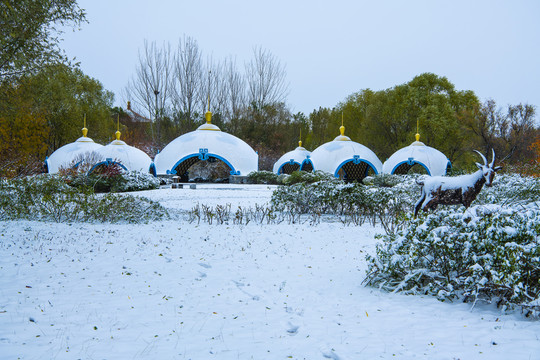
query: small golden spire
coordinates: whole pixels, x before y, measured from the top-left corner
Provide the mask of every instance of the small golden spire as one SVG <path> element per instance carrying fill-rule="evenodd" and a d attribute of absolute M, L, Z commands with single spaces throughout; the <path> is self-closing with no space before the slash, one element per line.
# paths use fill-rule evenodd
<path fill-rule="evenodd" d="M 420 137 L 419 130 L 419 119 L 417 119 L 417 131 L 415 137 L 416 137 L 416 141 L 419 141 Z"/>
<path fill-rule="evenodd" d="M 211 121 L 212 113 L 208 110 L 205 114 L 206 123 L 209 124 L 211 124 Z"/>
<path fill-rule="evenodd" d="M 116 140 L 120 140 L 121 132 L 119 130 L 119 115 L 118 113 L 117 124 L 117 131 L 115 132 Z"/>
<path fill-rule="evenodd" d="M 209 71 L 208 84 L 208 109 L 206 113 L 205 114 L 206 123 L 209 124 L 211 124 L 211 120 L 212 114 L 210 110 L 210 79 L 211 71 Z"/>
<path fill-rule="evenodd" d="M 82 132 L 83 137 L 86 137 L 87 135 L 88 129 L 86 127 L 86 114 L 84 114 L 84 116 Z"/>
<path fill-rule="evenodd" d="M 298 144 L 299 144 L 299 147 L 302 147 L 302 139 L 301 141 L 302 135 L 301 136 L 302 132 L 301 130 L 302 130 L 300 127 L 300 136 Z"/>

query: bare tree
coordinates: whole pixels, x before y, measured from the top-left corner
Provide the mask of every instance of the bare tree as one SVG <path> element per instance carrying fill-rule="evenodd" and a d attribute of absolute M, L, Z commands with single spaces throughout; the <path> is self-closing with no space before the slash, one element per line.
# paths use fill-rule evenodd
<path fill-rule="evenodd" d="M 226 90 L 228 101 L 227 117 L 229 121 L 233 122 L 240 118 L 242 111 L 246 104 L 246 79 L 238 72 L 235 59 L 230 58 L 224 62 L 224 86 Z"/>
<path fill-rule="evenodd" d="M 195 114 L 201 95 L 202 77 L 203 71 L 201 57 L 202 56 L 196 41 L 190 37 L 185 36 L 179 41 L 177 53 L 174 59 L 174 80 L 173 105 L 177 113 L 179 112 L 181 117 L 189 124 L 194 120 Z"/>
<path fill-rule="evenodd" d="M 148 112 L 149 116 L 153 120 L 152 135 L 152 139 L 155 144 L 159 146 L 161 139 L 161 128 L 160 123 L 166 112 L 171 95 L 171 91 L 170 87 L 172 74 L 171 67 L 171 53 L 169 44 L 163 46 L 163 48 L 158 48 L 155 42 L 149 43 L 145 40 L 144 47 L 144 52 L 139 54 L 139 61 L 134 78 L 129 83 L 125 92 L 125 96 L 132 100 L 136 105 L 141 107 Z"/>
<path fill-rule="evenodd" d="M 224 75 L 224 65 L 221 63 L 215 63 L 212 58 L 208 58 L 205 70 L 204 80 L 201 89 L 200 105 L 203 113 L 205 113 L 208 109 L 208 100 L 212 101 L 210 111 L 223 122 L 227 120 L 228 97 Z"/>
<path fill-rule="evenodd" d="M 259 111 L 265 106 L 269 105 L 273 105 L 277 103 L 284 102 L 288 93 L 288 84 L 286 84 L 286 71 L 277 58 L 268 51 L 259 47 L 253 49 L 254 57 L 250 62 L 246 64 L 246 79 L 248 86 L 248 102 L 252 105 Z"/>

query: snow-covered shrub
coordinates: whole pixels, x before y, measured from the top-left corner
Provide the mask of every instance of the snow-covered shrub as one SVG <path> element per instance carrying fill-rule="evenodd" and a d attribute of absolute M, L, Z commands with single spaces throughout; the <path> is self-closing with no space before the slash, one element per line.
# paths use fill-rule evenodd
<path fill-rule="evenodd" d="M 327 173 L 323 171 L 317 171 L 310 172 L 302 171 L 295 171 L 290 174 L 283 179 L 283 185 L 291 185 L 299 183 L 313 183 L 321 181 L 331 181 L 336 179 L 332 174 Z"/>
<path fill-rule="evenodd" d="M 101 196 L 94 194 L 90 187 L 84 187 L 78 188 L 67 185 L 63 177 L 52 175 L 41 175 L 19 179 L 0 181 L 0 220 L 13 220 L 22 219 L 61 222 L 77 221 L 130 222 L 142 222 L 167 216 L 166 210 L 157 203 L 144 198 L 109 194 Z"/>
<path fill-rule="evenodd" d="M 533 177 L 523 177 L 517 174 L 503 174 L 496 176 L 492 187 L 484 187 L 473 204 L 488 204 L 493 203 L 510 206 L 510 205 L 514 206 L 519 204 L 524 205 L 540 200 L 540 179 Z"/>
<path fill-rule="evenodd" d="M 481 300 L 489 302 L 495 301 L 502 306 L 519 306 L 526 310 L 528 314 L 538 315 L 540 308 L 540 210 L 533 208 L 505 208 L 499 205 L 474 206 L 465 212 L 451 208 L 444 208 L 419 219 L 411 220 L 408 227 L 393 234 L 382 236 L 382 244 L 378 244 L 375 256 L 366 256 L 369 264 L 366 283 L 388 291 L 399 291 L 409 294 L 427 294 L 437 296 L 440 300 L 461 299 L 474 302 Z"/>
<path fill-rule="evenodd" d="M 387 174 L 380 174 L 368 177 L 370 179 L 365 181 L 364 184 L 377 186 L 380 187 L 393 187 L 397 185 L 401 182 L 402 182 L 404 177 L 402 176 Z"/>
<path fill-rule="evenodd" d="M 404 224 L 405 214 L 412 211 L 418 186 L 412 180 L 397 182 L 394 187 L 387 187 L 388 182 L 378 182 L 385 185 L 381 187 L 375 185 L 369 186 L 356 183 L 346 183 L 333 177 L 329 177 L 313 183 L 300 182 L 289 186 L 279 186 L 272 195 L 271 204 L 275 211 L 299 214 L 325 214 L 337 216 L 345 223 L 351 223 L 359 225 L 366 221 L 373 223 L 380 222 L 387 232 L 392 232 Z"/>
<path fill-rule="evenodd" d="M 280 180 L 279 182 L 280 176 L 270 171 L 260 170 L 262 171 L 254 171 L 249 173 L 248 176 L 250 183 L 257 184 L 281 184 Z"/>
<path fill-rule="evenodd" d="M 159 179 L 148 173 L 144 173 L 137 171 L 125 171 L 116 165 L 114 166 L 108 166 L 89 174 L 85 173 L 78 173 L 72 176 L 66 177 L 66 181 L 72 186 L 81 188 L 90 187 L 93 191 L 98 193 L 111 192 L 124 192 L 149 190 L 159 188 L 160 183 Z"/>
<path fill-rule="evenodd" d="M 160 180 L 156 177 L 149 173 L 145 173 L 137 171 L 130 171 L 122 174 L 123 182 L 119 183 L 117 188 L 115 190 L 118 192 L 128 192 L 135 191 L 150 190 L 159 188 L 160 184 Z"/>

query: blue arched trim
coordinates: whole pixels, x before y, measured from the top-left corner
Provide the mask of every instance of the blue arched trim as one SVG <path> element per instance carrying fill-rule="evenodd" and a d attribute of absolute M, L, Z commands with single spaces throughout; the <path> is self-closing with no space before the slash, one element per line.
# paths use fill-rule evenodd
<path fill-rule="evenodd" d="M 104 165 L 109 166 L 114 165 L 118 165 L 125 170 L 128 171 L 128 170 L 122 163 L 114 161 L 111 159 L 106 159 L 106 161 L 103 161 L 96 164 L 89 170 L 87 174 L 91 174 L 94 170 L 94 169 L 100 165 Z"/>
<path fill-rule="evenodd" d="M 403 161 L 399 163 L 392 169 L 391 174 L 395 174 L 394 173 L 399 166 L 405 163 L 406 163 L 411 166 L 413 166 L 416 164 L 418 164 L 425 168 L 426 171 L 429 176 L 431 176 L 431 172 L 430 171 L 426 165 L 418 161 L 413 161 L 415 160 L 408 159 L 407 161 Z"/>
<path fill-rule="evenodd" d="M 305 159 L 300 166 L 300 170 L 303 171 L 304 171 L 303 169 L 305 165 L 309 163 L 309 165 L 310 163 L 314 172 L 315 170 L 315 168 L 312 162 L 309 157 Z"/>
<path fill-rule="evenodd" d="M 152 162 L 149 168 L 149 172 L 155 177 L 157 177 L 157 173 L 156 168 L 154 163 Z"/>
<path fill-rule="evenodd" d="M 450 170 L 452 169 L 452 164 L 450 160 L 448 160 L 447 166 L 445 170 L 446 172 L 446 173 Z"/>
<path fill-rule="evenodd" d="M 279 168 L 277 172 L 278 175 L 282 174 L 282 169 L 286 164 L 290 164 L 292 165 L 296 164 L 299 165 L 300 168 L 299 168 L 301 171 L 301 167 L 303 163 L 301 164 L 297 162 L 292 159 L 291 160 L 282 164 Z"/>
<path fill-rule="evenodd" d="M 182 158 L 174 164 L 170 170 L 167 170 L 167 174 L 176 174 L 176 167 L 188 159 L 194 157 L 198 157 L 200 160 L 205 161 L 212 157 L 216 158 L 224 162 L 231 170 L 230 175 L 241 175 L 239 171 L 235 170 L 235 169 L 229 161 L 222 157 L 218 155 L 208 152 L 208 149 L 199 149 L 199 153 L 187 155 Z"/>
<path fill-rule="evenodd" d="M 336 169 L 334 175 L 334 177 L 338 178 L 339 176 L 338 172 L 345 164 L 349 162 L 353 162 L 355 164 L 359 164 L 363 162 L 367 164 L 372 168 L 376 175 L 378 172 L 375 166 L 370 162 L 364 159 L 361 159 L 358 155 L 354 155 L 353 159 L 349 159 L 342 162 Z M 368 168 L 366 171 L 369 170 Z"/>

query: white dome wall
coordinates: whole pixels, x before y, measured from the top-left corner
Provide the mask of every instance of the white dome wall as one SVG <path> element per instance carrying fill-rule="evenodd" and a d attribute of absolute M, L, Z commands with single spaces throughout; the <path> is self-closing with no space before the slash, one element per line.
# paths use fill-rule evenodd
<path fill-rule="evenodd" d="M 442 176 L 446 174 L 447 167 L 450 162 L 448 158 L 441 152 L 431 147 L 425 145 L 421 142 L 417 141 L 412 144 L 397 151 L 386 160 L 383 166 L 383 173 L 389 174 L 393 174 L 397 167 L 404 163 L 408 163 L 410 165 L 419 164 L 425 167 L 430 176 Z"/>
<path fill-rule="evenodd" d="M 247 176 L 250 172 L 258 170 L 258 154 L 246 143 L 242 140 L 232 135 L 216 130 L 205 130 L 203 129 L 184 134 L 171 142 L 159 153 L 155 157 L 154 162 L 156 169 L 156 174 L 161 175 L 170 174 L 176 167 L 181 162 L 191 157 L 198 156 L 202 159 L 206 159 L 210 156 L 215 157 L 227 163 L 234 171 L 234 175 L 238 175 Z"/>
<path fill-rule="evenodd" d="M 60 168 L 66 168 L 70 167 L 75 159 L 85 154 L 90 154 L 104 147 L 103 145 L 95 143 L 92 139 L 83 136 L 72 143 L 67 144 L 54 151 L 45 161 L 49 173 L 53 174 L 58 172 Z"/>
<path fill-rule="evenodd" d="M 301 166 L 304 160 L 305 160 L 310 156 L 311 152 L 300 146 L 296 148 L 296 149 L 286 153 L 282 156 L 274 163 L 273 168 L 273 173 L 279 174 L 280 169 L 286 164 L 295 163 Z"/>
<path fill-rule="evenodd" d="M 370 149 L 363 145 L 349 140 L 345 141 L 339 140 L 334 140 L 320 146 L 311 153 L 310 159 L 313 165 L 314 171 L 321 170 L 332 174 L 337 177 L 337 173 L 344 163 L 351 161 L 355 162 L 360 161 L 364 162 L 370 165 L 373 170 L 378 174 L 382 172 L 382 163 L 375 154 Z"/>
<path fill-rule="evenodd" d="M 119 140 L 115 140 L 107 145 L 100 148 L 97 152 L 101 157 L 101 161 L 94 165 L 94 166 L 111 161 L 118 163 L 128 171 L 137 171 L 149 173 L 152 162 L 151 158 L 143 151 L 132 146 L 127 145 L 124 141 Z"/>

